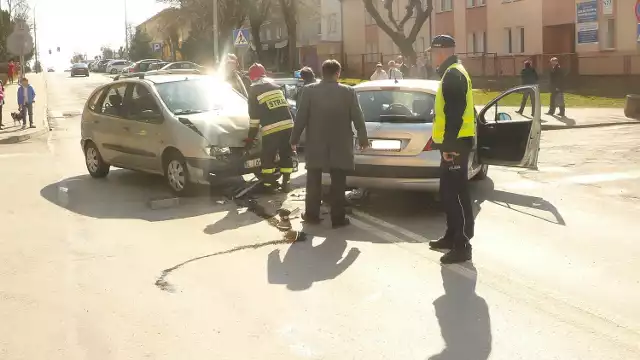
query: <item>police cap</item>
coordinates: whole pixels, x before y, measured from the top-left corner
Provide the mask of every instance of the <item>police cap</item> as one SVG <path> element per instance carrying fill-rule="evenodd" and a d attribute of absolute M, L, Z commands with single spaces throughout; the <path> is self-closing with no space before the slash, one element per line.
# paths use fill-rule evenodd
<path fill-rule="evenodd" d="M 439 35 L 433 38 L 431 45 L 431 49 L 440 48 L 454 48 L 455 46 L 455 42 L 454 38 L 448 35 Z"/>

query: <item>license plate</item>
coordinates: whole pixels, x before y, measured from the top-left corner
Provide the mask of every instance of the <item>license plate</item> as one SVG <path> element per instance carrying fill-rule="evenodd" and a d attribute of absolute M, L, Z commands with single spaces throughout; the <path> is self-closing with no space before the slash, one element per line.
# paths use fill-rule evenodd
<path fill-rule="evenodd" d="M 370 143 L 370 148 L 374 150 L 386 150 L 399 151 L 401 148 L 401 141 L 399 140 L 371 140 Z"/>
<path fill-rule="evenodd" d="M 261 161 L 258 157 L 258 159 L 254 159 L 246 161 L 245 164 L 245 168 L 256 168 L 261 166 Z"/>

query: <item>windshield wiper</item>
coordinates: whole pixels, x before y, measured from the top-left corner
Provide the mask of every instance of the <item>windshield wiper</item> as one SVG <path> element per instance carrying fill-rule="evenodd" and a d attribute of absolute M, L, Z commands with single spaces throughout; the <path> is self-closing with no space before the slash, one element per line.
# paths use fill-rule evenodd
<path fill-rule="evenodd" d="M 197 110 L 191 109 L 188 109 L 184 110 L 178 110 L 173 113 L 176 115 L 187 115 L 201 113 L 206 112 L 203 110 Z"/>

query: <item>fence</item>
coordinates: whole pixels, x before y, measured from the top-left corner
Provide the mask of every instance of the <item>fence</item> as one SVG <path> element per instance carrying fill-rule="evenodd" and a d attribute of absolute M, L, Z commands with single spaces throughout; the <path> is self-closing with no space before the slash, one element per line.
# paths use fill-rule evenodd
<path fill-rule="evenodd" d="M 554 57 L 558 58 L 561 65 L 568 76 L 596 75 L 615 76 L 621 76 L 640 75 L 640 54 L 600 54 L 592 55 L 571 53 L 559 54 L 517 55 L 499 56 L 494 53 L 462 53 L 458 55 L 471 75 L 477 77 L 507 77 L 518 76 L 524 65 L 524 60 L 531 60 L 538 73 L 546 73 L 549 68 L 549 60 Z M 373 72 L 377 63 L 385 64 L 390 60 L 394 59 L 401 54 L 389 54 L 374 53 L 370 54 L 345 54 L 344 58 L 339 55 L 318 55 L 324 59 L 335 58 L 342 61 L 345 75 L 354 78 L 368 79 Z"/>

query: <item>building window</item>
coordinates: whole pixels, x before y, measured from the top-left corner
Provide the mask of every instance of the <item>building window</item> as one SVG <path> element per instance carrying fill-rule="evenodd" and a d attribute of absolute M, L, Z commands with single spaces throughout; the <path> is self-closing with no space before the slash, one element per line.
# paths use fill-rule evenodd
<path fill-rule="evenodd" d="M 365 25 L 376 25 L 376 23 L 375 21 L 366 9 L 365 10 Z M 374 8 L 378 9 L 378 1 L 374 1 L 373 4 L 374 4 Z"/>
<path fill-rule="evenodd" d="M 485 52 L 486 36 L 486 32 L 482 32 L 480 33 L 475 33 L 474 40 L 475 48 L 475 52 L 480 54 Z"/>
<path fill-rule="evenodd" d="M 475 52 L 475 33 L 468 33 L 467 38 L 467 53 L 470 55 Z"/>
<path fill-rule="evenodd" d="M 452 9 L 452 0 L 439 0 L 438 5 L 439 3 L 439 11 L 442 12 L 447 11 L 451 11 Z"/>
<path fill-rule="evenodd" d="M 512 33 L 511 28 L 505 28 L 504 31 L 504 51 L 509 54 L 513 53 L 512 42 Z"/>
<path fill-rule="evenodd" d="M 282 38 L 282 34 L 283 30 L 282 27 L 278 27 L 277 32 L 277 38 L 280 39 Z"/>
<path fill-rule="evenodd" d="M 317 24 L 317 33 L 318 35 L 322 35 L 322 24 L 323 23 L 319 22 Z"/>
<path fill-rule="evenodd" d="M 603 49 L 614 49 L 615 47 L 615 20 L 613 19 L 607 19 L 606 23 L 604 27 L 603 42 Z"/>
<path fill-rule="evenodd" d="M 518 33 L 517 37 L 517 52 L 522 53 L 526 52 L 525 51 L 525 31 L 524 27 L 519 27 L 517 33 Z"/>
<path fill-rule="evenodd" d="M 475 7 L 484 6 L 485 4 L 485 0 L 467 0 L 467 8 L 471 8 Z"/>

